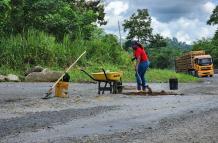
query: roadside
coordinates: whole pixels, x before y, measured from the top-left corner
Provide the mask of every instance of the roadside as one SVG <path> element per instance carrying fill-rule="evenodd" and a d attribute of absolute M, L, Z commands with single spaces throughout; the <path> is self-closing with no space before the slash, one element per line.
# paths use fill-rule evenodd
<path fill-rule="evenodd" d="M 212 142 L 218 140 L 216 132 L 218 131 L 218 124 L 216 120 L 218 115 L 218 102 L 217 89 L 218 77 L 216 76 L 213 78 L 204 78 L 204 83 L 197 83 L 189 84 L 187 83 L 179 84 L 179 92 L 184 93 L 184 96 L 176 96 L 172 95 L 166 96 L 138 96 L 116 95 L 97 95 L 97 85 L 93 84 L 70 84 L 70 98 L 53 98 L 49 100 L 44 100 L 40 99 L 47 90 L 51 83 L 0 83 L 0 126 L 2 127 L 0 131 L 1 142 L 67 142 L 148 142 Z M 161 84 L 149 84 L 152 88 L 158 91 L 169 89 L 168 84 L 165 83 Z M 130 83 L 124 85 L 133 86 L 136 84 Z"/>
<path fill-rule="evenodd" d="M 26 71 L 15 71 L 6 67 L 0 68 L 0 82 L 11 81 L 16 81 L 37 82 L 53 82 L 57 80 L 61 75 L 63 71 L 62 72 L 63 69 L 55 67 L 48 69 L 40 66 L 36 66 Z M 87 65 L 87 67 L 85 68 L 77 66 L 73 68 L 72 69 L 69 73 L 71 78 L 71 82 L 77 83 L 82 83 L 93 82 L 93 80 L 82 72 L 81 73 L 80 69 L 83 69 L 89 73 L 89 74 L 102 71 L 102 68 L 106 70 L 107 71 L 116 72 L 123 71 L 124 73 L 122 79 L 125 82 L 135 82 L 135 73 L 134 68 L 131 64 L 123 66 L 111 64 L 105 64 L 101 66 L 101 65 L 97 64 L 93 64 L 91 65 Z M 172 70 L 162 69 L 149 69 L 146 74 L 147 80 L 148 82 L 159 83 L 164 83 L 168 82 L 169 78 L 178 78 L 180 82 L 189 83 L 199 82 L 200 80 L 190 75 L 185 74 L 181 73 L 176 73 L 176 72 Z"/>

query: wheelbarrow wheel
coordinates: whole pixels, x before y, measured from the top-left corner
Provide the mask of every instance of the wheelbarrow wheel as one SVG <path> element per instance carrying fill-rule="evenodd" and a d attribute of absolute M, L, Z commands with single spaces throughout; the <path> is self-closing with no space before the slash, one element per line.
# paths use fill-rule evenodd
<path fill-rule="evenodd" d="M 112 89 L 113 87 L 113 89 L 112 93 L 115 94 L 117 94 L 117 82 L 114 82 L 113 85 Z"/>
<path fill-rule="evenodd" d="M 113 84 L 113 94 L 114 94 L 122 93 L 123 86 L 122 85 L 122 80 L 121 77 L 119 81 L 115 81 Z"/>
<path fill-rule="evenodd" d="M 119 81 L 117 84 L 117 93 L 120 93 L 118 94 L 122 93 L 123 88 L 122 83 L 122 81 Z"/>

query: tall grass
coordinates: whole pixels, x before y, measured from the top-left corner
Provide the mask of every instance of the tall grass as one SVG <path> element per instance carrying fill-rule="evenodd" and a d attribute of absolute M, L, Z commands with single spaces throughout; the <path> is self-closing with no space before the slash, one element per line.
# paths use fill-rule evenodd
<path fill-rule="evenodd" d="M 55 38 L 50 36 L 47 36 L 45 33 L 36 31 L 29 31 L 25 36 L 19 35 L 7 37 L 1 39 L 0 48 L 1 53 L 0 54 L 1 60 L 0 58 L 1 65 L 4 65 L 10 67 L 14 69 L 23 69 L 27 67 L 28 66 L 40 64 L 41 65 L 49 65 L 53 63 L 55 58 L 55 53 L 52 52 L 56 45 L 55 42 Z"/>
<path fill-rule="evenodd" d="M 68 35 L 65 36 L 62 42 L 57 42 L 54 36 L 41 32 L 37 30 L 31 29 L 27 33 L 23 35 L 19 34 L 15 36 L 4 37 L 0 38 L 0 67 L 5 66 L 17 70 L 24 70 L 32 66 L 39 65 L 47 67 L 58 67 L 62 68 L 67 67 L 85 50 L 87 50 L 87 53 L 79 62 L 80 65 L 84 66 L 88 64 L 97 63 L 102 64 L 106 63 L 115 64 L 127 64 L 126 56 L 127 58 L 127 53 L 119 48 L 119 44 L 117 42 L 116 38 L 112 36 L 102 36 L 101 38 L 88 41 L 83 40 L 79 35 L 77 39 L 72 41 Z"/>

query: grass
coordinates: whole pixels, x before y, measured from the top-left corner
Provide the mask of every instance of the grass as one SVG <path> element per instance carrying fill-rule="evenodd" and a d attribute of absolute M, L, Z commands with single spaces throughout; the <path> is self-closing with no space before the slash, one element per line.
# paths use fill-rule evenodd
<path fill-rule="evenodd" d="M 89 77 L 79 70 L 82 69 L 83 69 L 89 73 L 98 72 L 103 70 L 100 69 L 104 68 L 105 70 L 114 71 L 123 71 L 123 78 L 122 78 L 124 82 L 135 82 L 135 74 L 133 66 L 129 65 L 130 66 L 119 66 L 108 64 L 97 64 L 87 63 L 88 66 L 84 68 L 78 66 L 73 67 L 69 73 L 71 78 L 72 83 L 73 82 L 89 82 L 93 80 L 89 78 Z M 179 82 L 186 82 L 184 83 L 191 82 L 197 82 L 201 80 L 199 79 L 189 75 L 180 73 L 176 73 L 176 72 L 171 70 L 153 69 L 149 69 L 146 74 L 146 78 L 148 82 L 159 83 L 164 83 L 168 82 L 169 78 L 178 78 Z M 3 65 L 0 69 L 0 75 L 14 74 L 19 76 L 22 80 L 24 77 L 23 73 L 25 72 L 16 69 L 12 69 L 8 67 L 4 66 Z M 62 71 L 64 70 L 58 67 L 53 67 L 49 69 L 51 69 L 57 71 Z"/>
<path fill-rule="evenodd" d="M 0 75 L 6 75 L 10 74 L 21 75 L 23 74 L 22 71 L 21 71 L 17 69 L 13 69 L 9 67 L 5 66 L 0 66 Z"/>
<path fill-rule="evenodd" d="M 179 82 L 197 82 L 200 80 L 197 78 L 186 74 L 178 73 L 174 72 L 176 71 L 169 70 L 153 69 L 149 69 L 146 74 L 146 78 L 148 82 L 160 83 L 164 82 L 168 82 L 170 78 L 178 78 Z M 114 71 L 123 71 L 124 74 L 122 79 L 123 79 L 124 82 L 135 82 L 135 75 L 134 68 L 130 66 L 126 67 L 122 67 L 111 65 L 102 65 L 98 66 L 95 65 L 91 66 L 84 68 L 88 73 L 97 72 L 101 71 L 101 68 L 104 68 L 105 70 Z M 79 70 L 79 68 L 77 68 L 72 70 L 71 69 L 70 75 L 73 82 L 84 82 L 93 81 L 89 77 Z"/>
<path fill-rule="evenodd" d="M 168 82 L 170 78 L 176 78 L 180 81 L 178 82 L 195 82 L 199 81 L 199 79 L 190 75 L 185 74 L 181 73 L 176 73 L 175 71 L 169 70 L 153 69 L 149 69 L 147 73 L 147 76 L 148 82 Z"/>

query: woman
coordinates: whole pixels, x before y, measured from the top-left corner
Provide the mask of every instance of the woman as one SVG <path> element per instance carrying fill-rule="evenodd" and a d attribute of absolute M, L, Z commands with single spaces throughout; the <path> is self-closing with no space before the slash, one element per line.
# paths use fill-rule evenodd
<path fill-rule="evenodd" d="M 139 91 L 143 90 L 144 92 L 145 90 L 148 86 L 146 85 L 145 74 L 149 66 L 148 56 L 147 55 L 142 45 L 136 42 L 132 45 L 132 46 L 134 53 L 134 57 L 136 60 L 136 64 L 135 68 L 136 74 L 135 74 L 137 82 L 137 90 Z"/>

